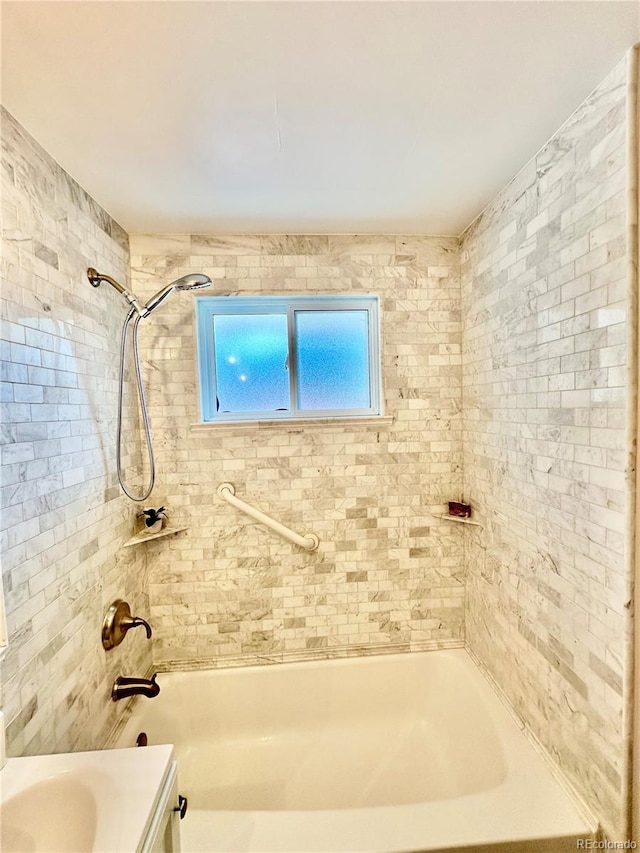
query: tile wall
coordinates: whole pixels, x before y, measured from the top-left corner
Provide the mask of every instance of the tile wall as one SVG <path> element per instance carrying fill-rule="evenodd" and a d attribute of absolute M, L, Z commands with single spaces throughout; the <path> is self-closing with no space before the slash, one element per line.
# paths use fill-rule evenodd
<path fill-rule="evenodd" d="M 174 295 L 146 325 L 141 336 L 148 363 L 150 412 L 157 447 L 159 475 L 156 501 L 168 504 L 174 523 L 189 525 L 189 531 L 151 546 L 150 585 L 151 614 L 158 636 L 153 652 L 160 666 L 237 663 L 461 644 L 463 636 L 462 531 L 432 515 L 461 493 L 461 394 L 458 241 L 454 238 L 428 238 L 324 236 L 223 237 L 203 236 L 132 236 L 132 286 L 143 295 L 188 272 L 201 271 L 213 278 L 215 294 L 268 294 L 377 293 L 381 297 L 383 378 L 389 423 L 308 428 L 280 425 L 239 431 L 228 428 L 194 433 L 189 426 L 199 420 L 194 361 L 193 294 Z M 218 499 L 215 488 L 223 481 L 233 482 L 238 495 L 296 530 L 316 532 L 322 542 L 317 553 L 306 553 Z"/>
<path fill-rule="evenodd" d="M 635 300 L 627 279 L 627 65 L 625 59 L 463 235 L 462 256 L 464 462 L 466 491 L 484 528 L 467 536 L 466 642 L 496 680 L 520 716 L 594 810 L 611 836 L 624 835 L 625 763 L 624 709 L 630 596 L 630 555 L 626 548 L 633 461 L 628 423 L 630 321 Z"/>
<path fill-rule="evenodd" d="M 116 674 L 145 674 L 150 664 L 150 643 L 133 632 L 120 648 L 105 654 L 100 641 L 102 616 L 112 599 L 125 595 L 142 616 L 148 611 L 144 551 L 120 547 L 131 533 L 133 509 L 116 484 L 114 458 L 117 369 L 120 327 L 126 311 L 110 288 L 91 289 L 85 271 L 91 265 L 126 283 L 129 273 L 128 236 L 39 146 L 5 110 L 2 114 L 2 330 L 2 568 L 11 645 L 0 669 L 9 755 L 53 752 L 93 748 L 102 743 L 122 709 L 110 701 L 110 687 Z M 137 412 L 127 407 L 127 463 L 140 463 L 136 456 Z"/>
<path fill-rule="evenodd" d="M 623 723 L 629 583 L 625 538 L 629 519 L 629 306 L 636 304 L 626 279 L 626 67 L 623 62 L 462 236 L 462 280 L 457 238 L 373 236 L 131 236 L 132 289 L 144 296 L 189 271 L 211 275 L 215 294 L 378 292 L 382 307 L 382 359 L 387 419 L 376 424 L 193 429 L 198 420 L 192 294 L 175 294 L 140 328 L 159 476 L 151 504 L 167 504 L 172 524 L 190 529 L 137 550 L 121 547 L 131 531 L 135 507 L 121 494 L 113 471 L 119 334 L 126 308 L 111 288 L 90 289 L 84 273 L 90 264 L 125 282 L 129 275 L 128 237 L 7 115 L 3 113 L 3 378 L 3 551 L 11 646 L 1 671 L 11 754 L 87 748 L 102 742 L 121 709 L 109 701 L 110 684 L 118 673 L 144 674 L 150 662 L 149 644 L 136 635 L 107 657 L 98 643 L 103 612 L 112 599 L 123 594 L 155 627 L 154 658 L 159 668 L 225 665 L 459 645 L 466 640 L 526 723 L 614 836 L 623 831 L 625 753 Z M 215 490 L 222 481 L 234 482 L 238 495 L 299 531 L 315 531 L 322 541 L 317 553 L 304 553 L 219 500 Z M 448 499 L 468 497 L 483 528 L 469 529 L 436 518 Z M 126 470 L 141 478 L 136 410 L 128 396 Z"/>

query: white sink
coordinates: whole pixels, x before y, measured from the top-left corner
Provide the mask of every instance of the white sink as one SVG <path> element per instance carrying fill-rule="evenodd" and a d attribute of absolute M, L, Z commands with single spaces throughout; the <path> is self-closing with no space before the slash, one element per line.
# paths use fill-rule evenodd
<path fill-rule="evenodd" d="M 171 763 L 173 749 L 171 745 L 151 747 L 39 756 L 9 759 L 0 774 L 0 849 L 5 853 L 111 853 L 135 853 L 143 842 Z"/>
<path fill-rule="evenodd" d="M 0 836 L 3 851 L 42 851 L 48 853 L 75 853 L 93 850 L 96 832 L 98 807 L 93 790 L 77 774 L 69 773 L 34 783 L 2 804 Z"/>

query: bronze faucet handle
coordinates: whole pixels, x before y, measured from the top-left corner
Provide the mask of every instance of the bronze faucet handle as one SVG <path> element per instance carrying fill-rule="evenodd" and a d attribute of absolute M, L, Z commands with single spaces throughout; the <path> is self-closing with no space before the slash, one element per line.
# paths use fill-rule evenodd
<path fill-rule="evenodd" d="M 111 604 L 105 616 L 102 628 L 102 645 L 105 650 L 112 649 L 122 642 L 128 630 L 135 627 L 144 626 L 148 640 L 152 637 L 152 629 L 148 622 L 140 617 L 133 617 L 128 603 L 120 599 Z"/>

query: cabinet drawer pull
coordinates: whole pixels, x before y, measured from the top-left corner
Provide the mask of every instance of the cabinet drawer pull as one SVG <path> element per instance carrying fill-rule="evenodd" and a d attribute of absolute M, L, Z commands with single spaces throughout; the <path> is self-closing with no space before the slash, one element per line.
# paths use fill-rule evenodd
<path fill-rule="evenodd" d="M 180 817 L 181 821 L 185 816 L 187 812 L 188 805 L 188 801 L 186 797 L 179 795 L 178 798 L 178 806 L 174 808 L 174 812 L 179 812 Z"/>

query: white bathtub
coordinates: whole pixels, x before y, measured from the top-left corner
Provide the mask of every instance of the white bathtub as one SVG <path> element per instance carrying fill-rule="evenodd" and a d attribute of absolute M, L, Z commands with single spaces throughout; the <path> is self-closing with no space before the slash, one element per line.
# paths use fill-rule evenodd
<path fill-rule="evenodd" d="M 133 746 L 140 731 L 146 731 L 150 744 L 175 744 L 181 792 L 189 798 L 189 811 L 181 827 L 184 853 L 207 851 L 219 853 L 378 853 L 395 851 L 496 850 L 533 850 L 541 852 L 576 849 L 575 839 L 591 837 L 592 828 L 563 791 L 463 649 L 305 663 L 160 674 L 161 695 L 152 700 L 140 699 L 117 744 Z"/>

